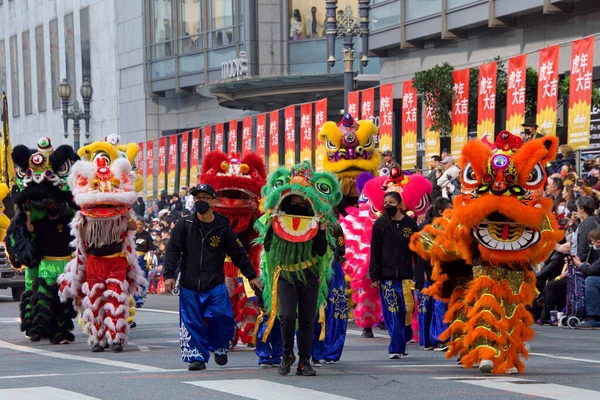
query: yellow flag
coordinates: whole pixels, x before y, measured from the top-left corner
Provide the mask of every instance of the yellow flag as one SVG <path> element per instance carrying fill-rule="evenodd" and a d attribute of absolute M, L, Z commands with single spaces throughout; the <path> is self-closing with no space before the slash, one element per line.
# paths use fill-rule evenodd
<path fill-rule="evenodd" d="M 14 179 L 14 164 L 11 156 L 12 150 L 9 133 L 9 119 L 7 98 L 5 93 L 3 93 L 2 98 L 3 103 L 2 116 L 2 136 L 0 142 L 0 183 L 5 183 L 10 189 L 15 182 Z"/>

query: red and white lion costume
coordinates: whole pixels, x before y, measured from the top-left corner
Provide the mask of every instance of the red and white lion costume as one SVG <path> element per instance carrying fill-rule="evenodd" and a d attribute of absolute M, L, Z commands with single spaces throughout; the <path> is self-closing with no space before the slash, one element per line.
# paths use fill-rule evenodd
<path fill-rule="evenodd" d="M 266 168 L 263 159 L 254 153 L 250 153 L 241 158 L 239 153 L 233 153 L 228 156 L 224 152 L 215 151 L 209 153 L 204 157 L 200 179 L 200 183 L 209 184 L 215 189 L 217 196 L 214 208 L 218 213 L 228 218 L 232 227 L 242 242 L 248 254 L 256 273 L 260 275 L 260 254 L 263 246 L 252 244 L 259 234 L 253 229 L 254 223 L 260 215 L 259 208 L 259 202 L 261 189 L 266 183 Z M 225 275 L 234 315 L 238 323 L 238 327 L 233 344 L 240 340 L 245 344 L 252 343 L 253 334 L 258 313 L 257 305 L 247 297 L 243 279 L 231 261 L 227 258 L 225 264 Z"/>
<path fill-rule="evenodd" d="M 109 345 L 126 343 L 129 327 L 126 321 L 129 315 L 129 296 L 141 294 L 141 290 L 147 283 L 138 265 L 138 257 L 135 251 L 135 231 L 128 229 L 128 224 L 135 216 L 131 208 L 137 197 L 136 182 L 139 178 L 133 170 L 130 161 L 110 140 L 95 142 L 79 150 L 80 160 L 73 165 L 69 181 L 75 202 L 80 208 L 71 224 L 71 234 L 75 238 L 71 245 L 76 249 L 76 258 L 67 264 L 65 272 L 59 279 L 61 301 L 73 298 L 75 307 L 82 315 L 83 329 L 89 336 L 88 342 L 93 348 Z"/>

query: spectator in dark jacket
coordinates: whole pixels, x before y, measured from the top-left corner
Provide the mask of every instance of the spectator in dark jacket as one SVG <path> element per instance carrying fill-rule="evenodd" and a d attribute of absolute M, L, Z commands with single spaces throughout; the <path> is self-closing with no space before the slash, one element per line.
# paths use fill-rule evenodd
<path fill-rule="evenodd" d="M 144 218 L 146 206 L 142 197 L 138 197 L 137 201 L 136 202 L 133 207 L 133 209 L 136 214 L 140 219 Z"/>
<path fill-rule="evenodd" d="M 224 267 L 225 256 L 229 256 L 253 287 L 262 288 L 248 256 L 227 218 L 213 211 L 216 195 L 215 189 L 211 185 L 202 184 L 190 190 L 195 199 L 195 215 L 180 220 L 175 227 L 167 246 L 164 269 L 165 291 L 171 293 L 175 285 L 175 275 L 177 267 L 181 264 L 180 291 L 180 331 L 182 359 L 189 364 L 188 370 L 204 370 L 210 355 L 213 351 L 217 365 L 227 365 L 227 355 L 234 337 L 236 323 L 232 313 L 232 307 L 225 284 Z"/>
<path fill-rule="evenodd" d="M 586 275 L 585 284 L 585 293 L 586 313 L 591 318 L 577 328 L 584 328 L 600 328 L 600 259 L 598 259 L 592 263 L 586 262 L 582 262 L 577 256 L 572 260 L 577 268 Z M 600 250 L 600 229 L 596 228 L 589 233 L 588 237 L 594 250 Z"/>
<path fill-rule="evenodd" d="M 574 151 L 572 147 L 568 145 L 564 144 L 564 145 L 559 146 L 556 157 L 556 161 L 554 165 L 553 173 L 561 173 L 562 169 L 565 165 L 575 168 L 576 164 L 574 156 Z"/>

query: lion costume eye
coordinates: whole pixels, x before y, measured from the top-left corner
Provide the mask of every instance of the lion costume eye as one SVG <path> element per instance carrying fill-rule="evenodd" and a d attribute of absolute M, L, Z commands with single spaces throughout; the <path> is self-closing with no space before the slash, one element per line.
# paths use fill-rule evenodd
<path fill-rule="evenodd" d="M 368 149 L 374 145 L 373 137 L 369 136 L 366 143 L 365 143 L 363 147 L 366 149 Z"/>
<path fill-rule="evenodd" d="M 69 161 L 67 161 L 59 167 L 59 168 L 56 172 L 56 174 L 60 177 L 66 177 L 70 173 L 71 167 L 71 162 Z"/>
<path fill-rule="evenodd" d="M 274 188 L 278 188 L 284 185 L 285 184 L 285 180 L 282 178 L 278 178 L 274 183 Z"/>
<path fill-rule="evenodd" d="M 331 186 L 328 183 L 324 182 L 317 182 L 317 184 L 315 186 L 318 191 L 326 195 L 327 195 L 331 194 L 332 190 Z"/>
<path fill-rule="evenodd" d="M 462 177 L 463 183 L 467 185 L 475 185 L 478 183 L 477 178 L 473 169 L 470 162 L 469 163 L 468 162 L 463 170 L 462 175 Z"/>
<path fill-rule="evenodd" d="M 326 138 L 325 144 L 327 149 L 330 150 L 334 151 L 337 150 L 337 146 L 334 145 L 329 139 L 330 138 Z"/>
<path fill-rule="evenodd" d="M 26 175 L 26 170 L 21 167 L 16 167 L 15 170 L 16 174 L 18 178 L 23 179 Z"/>
<path fill-rule="evenodd" d="M 105 152 L 100 151 L 102 152 L 99 152 L 94 155 L 93 162 L 98 166 L 110 166 L 111 162 L 111 159 L 109 155 Z"/>
<path fill-rule="evenodd" d="M 542 166 L 538 163 L 531 172 L 528 178 L 526 183 L 530 186 L 534 186 L 539 185 L 542 181 L 544 177 L 544 172 Z"/>

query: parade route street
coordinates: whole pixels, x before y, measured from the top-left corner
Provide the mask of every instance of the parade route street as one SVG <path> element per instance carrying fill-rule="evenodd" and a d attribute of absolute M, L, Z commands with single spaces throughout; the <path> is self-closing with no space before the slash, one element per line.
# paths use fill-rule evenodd
<path fill-rule="evenodd" d="M 76 326 L 76 342 L 69 345 L 51 345 L 47 342 L 31 343 L 19 330 L 18 303 L 12 301 L 9 291 L 1 290 L 0 295 L 0 399 L 119 399 L 255 399 L 259 400 L 282 399 L 288 400 L 381 399 L 526 399 L 538 398 L 561 399 L 600 399 L 600 331 L 582 331 L 545 326 L 535 327 L 537 335 L 531 346 L 531 356 L 527 363 L 527 372 L 522 375 L 500 376 L 482 375 L 477 369 L 467 370 L 456 366 L 456 360 L 446 360 L 443 353 L 422 350 L 417 344 L 408 344 L 409 355 L 401 360 L 389 360 L 387 354 L 388 339 L 387 332 L 375 329 L 375 339 L 360 338 L 360 329 L 350 322 L 341 363 L 319 367 L 317 377 L 299 377 L 294 375 L 295 367 L 289 376 L 279 376 L 275 368 L 264 369 L 257 366 L 257 358 L 253 351 L 241 346 L 229 354 L 229 363 L 223 367 L 216 366 L 211 358 L 205 371 L 190 372 L 180 358 L 178 297 L 149 295 L 145 307 L 136 312 L 137 327 L 130 332 L 130 342 L 122 353 L 91 353 L 80 327 Z"/>

